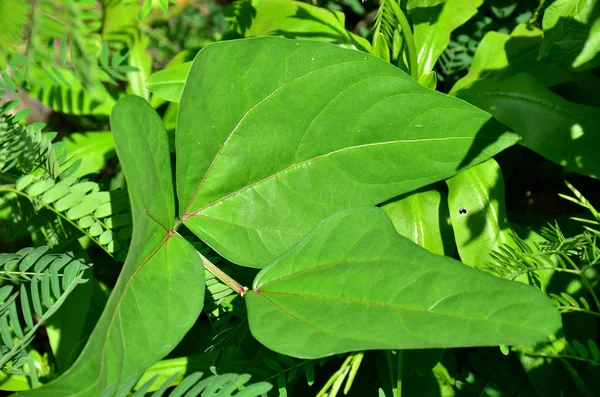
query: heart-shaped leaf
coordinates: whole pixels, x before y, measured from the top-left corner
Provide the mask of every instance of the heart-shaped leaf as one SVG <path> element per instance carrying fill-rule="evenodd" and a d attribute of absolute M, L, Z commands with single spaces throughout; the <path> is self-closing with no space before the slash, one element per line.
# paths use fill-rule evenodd
<path fill-rule="evenodd" d="M 504 280 L 466 266 L 453 259 L 433 254 L 399 235 L 383 211 L 376 208 L 357 208 L 338 212 L 325 219 L 293 248 L 259 273 L 254 282 L 253 289 L 245 295 L 251 332 L 264 345 L 282 354 L 306 358 L 316 358 L 344 352 L 368 349 L 400 349 L 529 344 L 543 340 L 559 329 L 561 322 L 559 313 L 545 294 L 525 284 Z"/>
<path fill-rule="evenodd" d="M 260 38 L 211 44 L 199 53 L 192 66 L 181 98 L 176 139 L 178 195 L 183 223 L 228 260 L 245 266 L 262 267 L 290 248 L 326 216 L 340 209 L 375 204 L 453 175 L 463 169 L 483 161 L 516 142 L 518 138 L 492 119 L 490 115 L 460 100 L 425 88 L 395 67 L 371 55 L 325 43 L 274 38 Z"/>
<path fill-rule="evenodd" d="M 600 164 L 597 160 L 597 149 L 600 144 L 600 110 L 596 107 L 581 105 L 564 99 L 547 88 L 532 75 L 523 73 L 504 80 L 489 80 L 485 79 L 477 81 L 468 88 L 457 91 L 456 95 L 481 108 L 489 111 L 500 121 L 523 136 L 521 144 L 535 151 L 548 159 L 573 171 L 600 179 Z"/>
<path fill-rule="evenodd" d="M 121 384 L 133 375 L 141 373 L 172 350 L 195 322 L 203 306 L 204 288 L 204 270 L 199 256 L 192 246 L 174 231 L 175 209 L 167 135 L 160 118 L 144 99 L 137 97 L 125 97 L 118 102 L 112 113 L 111 122 L 117 152 L 127 180 L 133 220 L 133 233 L 129 252 L 118 281 L 98 322 L 79 358 L 67 372 L 43 388 L 22 394 L 26 396 L 99 396 L 108 386 Z"/>

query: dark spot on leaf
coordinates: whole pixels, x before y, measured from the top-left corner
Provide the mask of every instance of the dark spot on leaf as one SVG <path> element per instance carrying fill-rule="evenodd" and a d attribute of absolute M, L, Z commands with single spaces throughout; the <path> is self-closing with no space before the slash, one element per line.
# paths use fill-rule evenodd
<path fill-rule="evenodd" d="M 463 207 L 460 207 L 458 211 L 459 215 L 465 216 L 468 212 L 469 211 L 465 208 Z"/>

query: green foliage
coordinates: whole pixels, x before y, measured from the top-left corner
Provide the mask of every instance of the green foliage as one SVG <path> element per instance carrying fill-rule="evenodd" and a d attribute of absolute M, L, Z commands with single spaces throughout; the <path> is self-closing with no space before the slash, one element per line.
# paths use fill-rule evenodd
<path fill-rule="evenodd" d="M 599 120 L 598 4 L 597 0 L 341 1 L 237 0 L 225 6 L 212 0 L 157 1 L 57 0 L 18 3 L 0 0 L 0 275 L 0 365 L 0 389 L 49 396 L 201 395 L 246 396 L 499 396 L 597 396 L 600 365 L 598 275 L 600 222 L 597 141 Z"/>
<path fill-rule="evenodd" d="M 0 334 L 2 338 L 0 345 L 0 368 L 9 373 L 20 373 L 19 369 L 30 362 L 26 349 L 33 339 L 39 328 L 57 311 L 77 285 L 86 281 L 84 277 L 84 271 L 90 264 L 84 260 L 76 257 L 71 253 L 61 254 L 48 253 L 48 247 L 41 246 L 36 248 L 30 247 L 21 250 L 14 254 L 0 254 L 0 276 L 3 281 L 3 285 L 0 289 Z M 32 384 L 37 385 L 36 369 L 28 368 Z"/>
<path fill-rule="evenodd" d="M 547 58 L 551 63 L 582 69 L 590 69 L 600 65 L 600 56 L 590 53 L 586 62 L 580 61 L 576 63 L 576 58 L 583 49 L 592 26 L 600 17 L 600 3 L 596 0 L 557 0 L 546 9 L 543 20 L 544 38 L 539 54 L 540 59 Z"/>
<path fill-rule="evenodd" d="M 173 389 L 168 392 L 168 396 L 182 396 L 193 397 L 210 395 L 216 397 L 255 397 L 262 396 L 272 389 L 272 385 L 264 382 L 260 382 L 245 386 L 246 383 L 250 380 L 251 376 L 246 374 L 231 374 L 213 375 L 202 380 L 203 372 L 196 372 L 187 376 Z M 121 396 L 128 396 L 138 377 L 134 375 L 123 384 L 117 388 L 111 387 L 103 391 L 101 395 L 104 397 Z M 156 381 L 156 377 L 150 379 L 137 388 L 131 395 L 135 397 L 140 397 L 145 395 L 153 386 Z M 158 387 L 152 396 L 159 397 L 165 396 L 172 381 L 179 374 L 174 374 Z"/>
<path fill-rule="evenodd" d="M 309 38 L 314 40 L 331 42 L 346 48 L 353 48 L 368 52 L 370 48 L 368 42 L 362 38 L 355 35 L 345 30 L 345 17 L 343 13 L 328 10 L 297 1 L 283 0 L 262 0 L 256 1 L 244 0 L 231 4 L 224 13 L 229 24 L 228 30 L 224 33 L 227 38 L 274 36 L 281 36 L 292 39 L 298 39 Z"/>
<path fill-rule="evenodd" d="M 20 125 L 19 122 L 26 116 L 27 112 L 23 110 L 13 115 L 9 112 L 18 105 L 18 101 L 13 101 L 7 102 L 0 106 L 0 172 L 5 173 L 16 167 L 23 172 L 31 172 L 38 168 L 42 168 L 47 173 L 51 176 L 57 175 L 59 165 L 57 160 L 51 143 L 56 135 L 55 133 L 43 133 L 40 131 L 46 126 L 42 123 L 36 123 L 26 126 Z"/>

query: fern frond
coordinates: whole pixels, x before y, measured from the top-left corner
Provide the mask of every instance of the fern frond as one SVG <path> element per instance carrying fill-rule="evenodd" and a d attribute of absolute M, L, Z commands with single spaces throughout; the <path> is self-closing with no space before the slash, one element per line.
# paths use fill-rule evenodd
<path fill-rule="evenodd" d="M 13 193 L 25 198 L 31 203 L 33 212 L 29 214 L 21 214 L 18 218 L 25 220 L 23 224 L 34 225 L 36 220 L 32 216 L 39 215 L 43 209 L 53 214 L 59 222 L 46 222 L 41 232 L 48 233 L 46 237 L 60 236 L 75 239 L 82 235 L 72 235 L 64 226 L 69 225 L 88 237 L 110 255 L 120 260 L 124 257 L 132 231 L 128 197 L 124 190 L 102 191 L 97 183 L 73 176 L 80 164 L 69 157 L 65 142 L 59 142 L 51 147 L 58 171 L 55 177 L 48 174 L 31 173 L 23 175 L 16 180 L 14 184 L 0 185 L 0 192 Z M 64 237 L 55 240 L 64 242 Z M 57 230 L 52 230 L 54 225 Z"/>
<path fill-rule="evenodd" d="M 57 180 L 47 176 L 37 178 L 29 174 L 18 179 L 13 190 L 16 193 L 28 198 L 32 203 L 36 212 L 45 208 L 73 226 L 112 256 L 116 256 L 124 250 L 131 235 L 131 217 L 127 195 L 122 191 L 101 191 L 97 183 L 85 180 L 81 180 L 61 174 Z"/>
<path fill-rule="evenodd" d="M 25 248 L 14 254 L 0 254 L 0 278 L 5 280 L 0 290 L 0 367 L 6 372 L 14 371 L 26 364 L 26 348 L 31 342 L 38 328 L 42 325 L 54 314 L 77 285 L 87 281 L 83 279 L 85 269 L 91 265 L 81 258 L 76 258 L 72 253 L 60 254 L 48 254 L 48 247 L 43 246 L 35 248 Z"/>
<path fill-rule="evenodd" d="M 152 395 L 153 397 L 172 396 L 181 396 L 192 397 L 204 395 L 204 396 L 227 397 L 255 397 L 262 396 L 272 389 L 272 385 L 265 382 L 260 382 L 245 386 L 252 377 L 246 374 L 232 374 L 213 375 L 202 380 L 203 372 L 196 372 L 186 376 L 170 393 L 168 390 L 172 383 L 180 374 L 176 373 L 167 379 Z M 141 385 L 134 393 L 133 388 L 135 386 L 139 376 L 135 375 L 126 380 L 123 384 L 116 387 L 112 385 L 102 392 L 101 397 L 126 396 L 143 397 L 156 381 L 157 375 Z"/>
<path fill-rule="evenodd" d="M 398 28 L 398 23 L 393 4 L 391 3 L 397 0 L 380 0 L 380 1 L 375 20 L 374 28 L 373 41 L 372 45 L 375 46 L 375 41 L 379 34 L 382 34 L 387 44 L 388 48 L 392 48 L 394 37 L 394 33 Z"/>
<path fill-rule="evenodd" d="M 580 312 L 589 314 L 597 316 L 600 316 L 600 313 L 594 311 L 589 303 L 586 298 L 582 296 L 577 298 L 565 292 L 561 292 L 560 294 L 549 293 L 553 303 L 557 306 L 558 310 L 562 313 L 575 312 Z"/>
<path fill-rule="evenodd" d="M 524 347 L 512 348 L 521 353 L 529 356 L 556 359 L 564 359 L 584 362 L 593 366 L 600 366 L 600 349 L 598 345 L 594 340 L 590 339 L 583 343 L 577 340 L 568 341 L 564 338 L 559 338 L 551 337 L 549 342 L 543 345 Z"/>
<path fill-rule="evenodd" d="M 43 169 L 47 173 L 52 176 L 57 176 L 59 166 L 52 145 L 52 141 L 56 135 L 55 133 L 43 133 L 41 132 L 45 125 L 42 123 L 36 123 L 25 126 L 18 124 L 25 117 L 27 113 L 22 111 L 14 115 L 9 112 L 17 106 L 18 102 L 17 100 L 3 104 L 0 108 L 0 172 L 5 173 L 13 168 L 18 167 L 22 172 L 30 173 L 39 168 Z"/>
<path fill-rule="evenodd" d="M 49 89 L 54 86 L 70 88 L 70 81 L 75 80 L 99 104 L 107 97 L 101 83 L 117 84 L 117 80 L 128 80 L 123 73 L 137 71 L 137 68 L 122 64 L 127 55 L 115 54 L 110 65 L 104 51 L 109 47 L 101 42 L 100 31 L 102 27 L 101 3 L 95 0 L 51 0 L 32 4 L 28 13 L 15 22 L 19 27 L 19 23 L 27 25 L 27 29 L 12 29 L 11 38 L 11 45 L 0 40 L 0 91 L 16 91 L 19 86 L 29 90 L 35 88 Z M 1 6 L 6 0 L 0 0 Z"/>

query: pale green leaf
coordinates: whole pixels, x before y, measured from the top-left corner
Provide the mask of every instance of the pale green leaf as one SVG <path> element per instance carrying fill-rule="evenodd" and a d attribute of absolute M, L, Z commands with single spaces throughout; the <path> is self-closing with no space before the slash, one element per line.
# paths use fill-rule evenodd
<path fill-rule="evenodd" d="M 577 56 L 572 65 L 573 68 L 578 68 L 594 59 L 600 51 L 600 18 L 593 23 L 590 29 L 588 37 L 581 52 Z"/>

